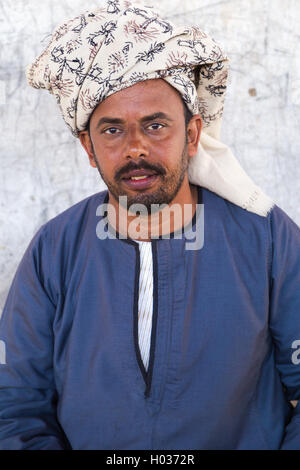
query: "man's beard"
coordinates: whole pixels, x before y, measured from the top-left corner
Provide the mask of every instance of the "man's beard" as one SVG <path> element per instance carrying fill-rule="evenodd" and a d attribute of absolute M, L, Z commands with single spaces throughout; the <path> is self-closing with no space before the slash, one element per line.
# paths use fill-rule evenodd
<path fill-rule="evenodd" d="M 102 171 L 93 149 L 94 158 L 100 175 L 107 186 L 109 191 L 115 199 L 115 200 L 119 202 L 119 196 L 127 196 L 127 206 L 129 211 L 130 206 L 134 204 L 143 204 L 150 214 L 152 204 L 153 205 L 158 205 L 169 204 L 173 201 L 182 185 L 188 166 L 188 161 L 187 144 L 185 144 L 180 161 L 177 168 L 171 171 L 165 168 L 161 165 L 159 163 L 154 165 L 149 163 L 146 159 L 141 159 L 138 164 L 131 161 L 117 172 L 115 176 L 115 181 L 108 180 Z M 138 169 L 153 170 L 158 174 L 161 181 L 158 188 L 149 193 L 139 192 L 133 195 L 126 192 L 117 181 L 121 181 L 123 175 L 127 172 Z"/>

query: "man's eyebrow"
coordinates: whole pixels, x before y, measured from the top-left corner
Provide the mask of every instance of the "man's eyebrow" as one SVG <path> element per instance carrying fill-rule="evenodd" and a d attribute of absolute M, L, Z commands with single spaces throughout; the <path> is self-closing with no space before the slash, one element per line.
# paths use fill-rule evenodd
<path fill-rule="evenodd" d="M 97 124 L 97 129 L 103 124 L 124 124 L 124 121 L 122 119 L 118 118 L 117 118 L 104 117 L 100 119 Z"/>
<path fill-rule="evenodd" d="M 171 117 L 170 117 L 166 114 L 162 112 L 158 112 L 151 115 L 145 116 L 141 119 L 142 122 L 146 122 L 151 121 L 158 119 L 164 119 L 170 121 L 172 121 Z"/>
<path fill-rule="evenodd" d="M 170 117 L 166 114 L 162 112 L 158 112 L 153 114 L 142 117 L 141 120 L 142 123 L 152 121 L 156 119 L 164 119 L 170 121 L 172 121 L 171 117 Z M 97 125 L 97 129 L 103 124 L 112 124 L 116 125 L 125 123 L 125 121 L 119 118 L 106 117 L 102 117 L 98 122 Z"/>

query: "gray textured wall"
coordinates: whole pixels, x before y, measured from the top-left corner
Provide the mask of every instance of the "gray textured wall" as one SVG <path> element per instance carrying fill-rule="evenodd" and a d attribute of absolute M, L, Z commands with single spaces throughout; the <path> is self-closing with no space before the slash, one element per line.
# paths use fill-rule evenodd
<path fill-rule="evenodd" d="M 99 178 L 97 170 L 92 169 L 78 141 L 72 137 L 61 118 L 54 99 L 50 94 L 27 87 L 24 73 L 25 67 L 41 52 L 54 28 L 59 23 L 74 16 L 82 11 L 99 5 L 102 1 L 62 0 L 0 0 L 0 154 L 1 158 L 0 271 L 0 309 L 2 309 L 10 283 L 22 255 L 32 237 L 39 227 L 52 217 L 87 196 L 105 188 Z M 231 80 L 227 97 L 222 135 L 224 141 L 231 146 L 243 166 L 250 176 L 300 225 L 300 135 L 299 131 L 300 119 L 300 0 L 188 0 L 154 0 L 151 4 L 158 5 L 167 17 L 177 24 L 198 24 L 223 44 L 231 59 Z"/>

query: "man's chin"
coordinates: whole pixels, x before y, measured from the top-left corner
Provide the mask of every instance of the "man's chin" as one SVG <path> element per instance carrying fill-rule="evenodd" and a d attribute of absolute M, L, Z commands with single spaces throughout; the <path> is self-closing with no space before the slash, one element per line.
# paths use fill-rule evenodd
<path fill-rule="evenodd" d="M 167 203 L 168 204 L 167 200 L 169 200 L 169 195 L 164 192 L 161 188 L 162 182 L 160 181 L 158 185 L 155 183 L 148 186 L 142 189 L 139 186 L 138 189 L 134 186 L 129 188 L 128 185 L 120 184 L 118 187 L 118 191 L 114 191 L 113 195 L 117 202 L 124 208 L 130 212 L 130 207 L 136 204 L 143 205 L 147 210 L 149 214 L 151 210 L 151 205 L 163 204 Z M 135 211 L 133 207 L 133 212 L 136 213 L 136 209 Z"/>
<path fill-rule="evenodd" d="M 117 185 L 107 187 L 116 201 L 121 207 L 129 211 L 131 206 L 137 204 L 144 206 L 143 209 L 147 210 L 148 214 L 157 212 L 160 209 L 156 206 L 163 206 L 171 204 L 175 198 L 183 182 L 183 174 L 180 179 L 171 183 L 164 180 L 158 177 L 156 182 L 150 185 L 146 188 L 142 190 L 129 188 L 121 182 L 117 182 Z M 134 207 L 132 211 L 136 215 L 136 210 Z"/>
<path fill-rule="evenodd" d="M 159 195 L 155 193 L 149 193 L 144 192 L 137 195 L 128 194 L 124 194 L 127 198 L 127 205 L 126 207 L 129 212 L 131 212 L 131 206 L 138 205 L 143 206 L 148 213 L 155 211 L 155 206 L 159 205 L 166 204 L 166 198 Z M 118 202 L 125 208 L 125 199 L 124 197 L 123 202 L 121 197 Z M 136 214 L 136 209 L 133 207 L 132 210 L 133 213 Z"/>

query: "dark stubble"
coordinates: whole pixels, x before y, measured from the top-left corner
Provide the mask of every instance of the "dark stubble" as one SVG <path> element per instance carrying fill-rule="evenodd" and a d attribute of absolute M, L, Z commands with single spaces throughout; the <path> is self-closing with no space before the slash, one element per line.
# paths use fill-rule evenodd
<path fill-rule="evenodd" d="M 138 163 L 131 161 L 116 173 L 113 180 L 108 180 L 101 169 L 93 147 L 92 149 L 94 157 L 99 173 L 115 200 L 119 202 L 119 196 L 127 196 L 127 206 L 129 211 L 132 204 L 143 204 L 147 209 L 149 214 L 151 210 L 151 205 L 158 205 L 169 204 L 173 201 L 182 185 L 188 166 L 187 142 L 185 144 L 180 161 L 176 169 L 170 170 L 159 164 L 152 165 L 146 160 L 141 159 Z M 121 184 L 122 176 L 130 171 L 139 169 L 154 170 L 159 176 L 160 182 L 159 186 L 155 191 L 147 190 L 147 192 L 138 192 L 135 194 L 128 193 L 123 189 Z"/>

